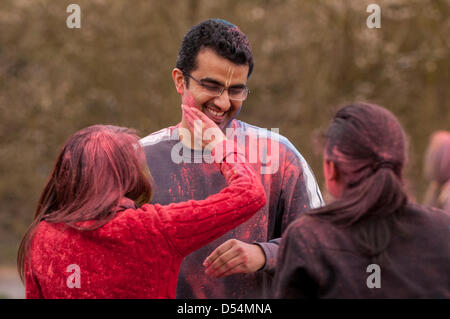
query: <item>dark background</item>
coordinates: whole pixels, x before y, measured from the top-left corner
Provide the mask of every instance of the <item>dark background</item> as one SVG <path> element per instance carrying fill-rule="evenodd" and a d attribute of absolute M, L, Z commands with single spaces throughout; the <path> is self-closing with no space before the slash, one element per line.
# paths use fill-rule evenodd
<path fill-rule="evenodd" d="M 276 128 L 296 146 L 312 167 L 323 192 L 320 146 L 315 147 L 315 138 L 327 125 L 337 106 L 357 100 L 377 103 L 391 110 L 398 116 L 409 136 L 410 146 L 407 174 L 411 194 L 420 202 L 427 185 L 422 176 L 423 156 L 430 134 L 437 129 L 450 129 L 450 57 L 450 2 L 446 0 L 339 1 L 335 0 L 294 1 L 260 0 L 247 1 L 175 0 L 170 1 L 152 0 L 85 0 L 69 1 L 35 0 L 0 0 L 0 264 L 13 265 L 19 242 L 32 218 L 38 198 L 62 144 L 75 131 L 95 123 L 112 124 L 137 128 L 141 136 L 179 122 L 181 113 L 179 97 L 170 77 L 182 38 L 192 25 L 208 18 L 223 18 L 237 25 L 251 40 L 255 61 L 255 70 L 248 84 L 252 92 L 239 115 L 240 119 L 265 128 Z M 69 29 L 66 25 L 66 8 L 71 2 L 81 6 L 81 29 Z M 381 8 L 381 29 L 369 29 L 366 25 L 368 3 L 378 3 Z"/>

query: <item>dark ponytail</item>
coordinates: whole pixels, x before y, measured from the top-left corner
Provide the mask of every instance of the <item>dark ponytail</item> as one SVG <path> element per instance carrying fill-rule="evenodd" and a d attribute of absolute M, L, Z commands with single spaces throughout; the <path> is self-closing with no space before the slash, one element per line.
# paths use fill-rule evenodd
<path fill-rule="evenodd" d="M 404 132 L 394 115 L 385 109 L 376 105 L 360 103 L 346 106 L 338 111 L 331 124 L 326 136 L 325 158 L 334 163 L 341 175 L 346 186 L 342 196 L 334 202 L 324 207 L 311 211 L 308 215 L 325 220 L 340 227 L 349 228 L 356 246 L 360 252 L 379 262 L 391 239 L 393 232 L 402 229 L 401 220 L 401 214 L 408 200 L 403 186 L 402 171 L 406 158 L 406 144 Z"/>

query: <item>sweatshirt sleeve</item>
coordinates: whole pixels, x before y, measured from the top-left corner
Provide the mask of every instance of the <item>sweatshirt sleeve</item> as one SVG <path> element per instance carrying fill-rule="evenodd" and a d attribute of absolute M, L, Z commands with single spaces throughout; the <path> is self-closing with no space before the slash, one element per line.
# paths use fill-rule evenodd
<path fill-rule="evenodd" d="M 210 196 L 204 200 L 182 202 L 163 206 L 158 204 L 154 205 L 160 221 L 160 229 L 181 256 L 185 256 L 217 238 L 244 222 L 266 204 L 266 197 L 264 189 L 259 178 L 252 169 L 249 164 L 245 163 L 245 158 L 232 141 L 225 141 L 218 144 L 212 153 L 226 180 L 227 187 L 217 194 Z"/>

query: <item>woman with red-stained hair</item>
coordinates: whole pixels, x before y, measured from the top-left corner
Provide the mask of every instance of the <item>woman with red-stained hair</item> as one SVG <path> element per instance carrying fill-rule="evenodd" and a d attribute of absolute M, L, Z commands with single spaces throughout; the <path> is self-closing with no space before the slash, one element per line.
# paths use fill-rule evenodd
<path fill-rule="evenodd" d="M 151 200 L 152 191 L 144 154 L 138 143 L 138 137 L 129 129 L 112 126 L 95 125 L 77 132 L 65 143 L 39 201 L 33 222 L 21 243 L 18 255 L 18 266 L 21 277 L 25 281 L 27 298 L 174 298 L 179 268 L 184 256 L 224 234 L 249 218 L 265 204 L 266 198 L 260 181 L 248 164 L 235 158 L 242 156 L 211 120 L 195 108 L 183 107 L 187 124 L 193 127 L 193 121 L 199 118 L 203 123 L 203 129 L 215 129 L 215 140 L 203 141 L 203 147 L 207 144 L 227 182 L 228 186 L 219 193 L 203 200 L 178 203 L 166 206 L 146 204 Z M 234 163 L 228 159 L 236 159 Z"/>
<path fill-rule="evenodd" d="M 308 212 L 291 224 L 284 234 L 279 253 L 274 284 L 275 297 L 280 298 L 450 298 L 450 285 L 448 273 L 450 265 L 450 214 L 411 203 L 404 189 L 402 171 L 406 161 L 406 144 L 404 131 L 394 115 L 382 107 L 372 104 L 358 103 L 345 106 L 336 113 L 326 135 L 323 166 L 327 189 L 336 200 L 321 208 Z"/>

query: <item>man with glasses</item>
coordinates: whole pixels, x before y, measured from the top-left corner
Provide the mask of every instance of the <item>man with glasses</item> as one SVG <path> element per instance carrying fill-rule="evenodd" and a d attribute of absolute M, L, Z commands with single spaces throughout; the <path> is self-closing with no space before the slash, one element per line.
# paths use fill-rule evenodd
<path fill-rule="evenodd" d="M 217 240 L 186 257 L 181 265 L 176 298 L 262 298 L 270 285 L 275 267 L 279 241 L 288 224 L 305 211 L 322 205 L 322 198 L 313 174 L 307 163 L 296 149 L 285 137 L 235 119 L 249 93 L 247 81 L 253 70 L 253 57 L 247 37 L 235 25 L 220 19 L 209 19 L 193 27 L 184 37 L 172 75 L 177 92 L 181 95 L 182 104 L 197 107 L 213 121 L 229 136 L 230 132 L 246 151 L 247 160 L 253 164 L 256 172 L 261 172 L 261 177 L 268 199 L 266 206 L 246 222 Z M 154 181 L 155 189 L 153 203 L 166 204 L 194 199 L 200 200 L 218 192 L 226 186 L 225 181 L 215 164 L 203 160 L 203 152 L 180 138 L 183 130 L 190 129 L 184 124 L 183 116 L 178 125 L 164 129 L 149 135 L 141 140 Z M 190 152 L 182 155 L 182 161 L 173 161 L 174 148 L 182 142 L 190 145 Z M 253 162 L 255 150 L 248 145 L 257 145 L 257 155 L 266 154 L 270 161 L 257 156 L 257 161 Z M 269 162 L 279 164 L 272 170 L 264 170 Z M 261 142 L 261 137 L 270 140 L 270 145 Z M 257 138 L 259 143 L 252 143 Z"/>

